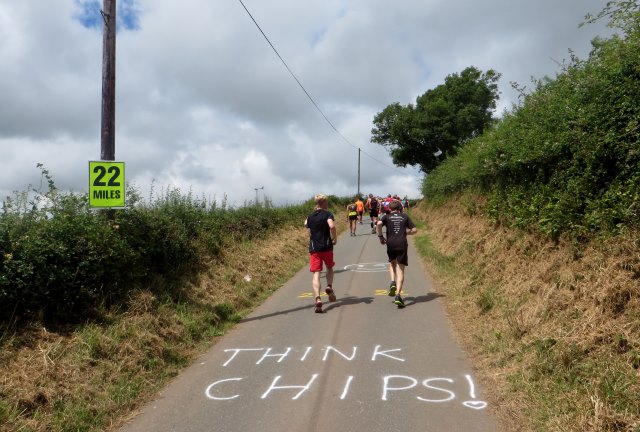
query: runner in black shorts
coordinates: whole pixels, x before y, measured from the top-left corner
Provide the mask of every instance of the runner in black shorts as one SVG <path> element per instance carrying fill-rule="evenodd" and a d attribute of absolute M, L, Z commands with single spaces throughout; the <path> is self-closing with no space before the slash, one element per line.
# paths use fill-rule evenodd
<path fill-rule="evenodd" d="M 369 194 L 369 196 L 365 205 L 365 208 L 369 209 L 369 213 L 371 220 L 371 233 L 375 235 L 376 229 L 376 225 L 378 220 L 379 212 L 379 202 L 373 194 Z"/>
<path fill-rule="evenodd" d="M 394 303 L 400 308 L 404 307 L 404 302 L 401 296 L 404 278 L 404 267 L 408 265 L 408 246 L 407 235 L 415 234 L 417 231 L 416 227 L 407 214 L 401 212 L 402 206 L 399 200 L 392 200 L 389 205 L 390 213 L 383 215 L 377 223 L 378 236 L 382 245 L 387 244 L 387 253 L 390 264 L 390 275 L 391 281 L 388 296 L 395 296 Z M 386 240 L 382 233 L 382 226 L 386 226 Z"/>
<path fill-rule="evenodd" d="M 356 236 L 356 230 L 358 215 L 356 201 L 355 197 L 347 207 L 347 220 L 349 224 L 350 234 L 352 236 Z"/>

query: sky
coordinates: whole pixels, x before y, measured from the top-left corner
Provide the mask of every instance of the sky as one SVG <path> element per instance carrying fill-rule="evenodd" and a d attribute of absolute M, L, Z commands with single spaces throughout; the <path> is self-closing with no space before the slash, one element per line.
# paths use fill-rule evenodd
<path fill-rule="evenodd" d="M 554 77 L 572 52 L 580 58 L 587 58 L 593 37 L 609 35 L 604 22 L 578 27 L 587 13 L 598 13 L 607 0 L 241 0 L 118 0 L 118 25 L 116 58 L 116 160 L 126 163 L 126 178 L 146 199 L 167 189 L 178 189 L 193 196 L 239 206 L 267 198 L 276 205 L 298 204 L 320 193 L 344 196 L 358 192 L 358 158 L 360 162 L 360 193 L 420 197 L 423 175 L 417 167 L 395 167 L 386 147 L 370 142 L 374 116 L 390 103 L 414 104 L 416 97 L 444 82 L 445 77 L 471 66 L 502 73 L 496 117 L 519 102 L 511 82 L 531 88 L 531 78 Z M 42 184 L 38 162 L 44 165 L 60 190 L 88 191 L 88 161 L 100 159 L 102 60 L 102 0 L 0 0 L 0 199 Z M 243 3 L 316 105 L 316 108 L 254 24 Z"/>

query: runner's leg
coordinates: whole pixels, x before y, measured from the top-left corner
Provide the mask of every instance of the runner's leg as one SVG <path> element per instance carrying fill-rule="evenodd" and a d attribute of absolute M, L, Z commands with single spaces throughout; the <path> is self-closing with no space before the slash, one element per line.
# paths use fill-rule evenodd
<path fill-rule="evenodd" d="M 394 260 L 390 261 L 389 270 L 390 278 L 391 282 L 396 281 L 396 272 L 397 262 L 394 258 Z"/>
<path fill-rule="evenodd" d="M 389 286 L 389 290 L 387 293 L 388 296 L 394 297 L 396 294 L 397 287 L 396 282 L 396 269 L 397 261 L 398 260 L 394 259 L 390 261 L 389 269 L 390 277 L 391 281 Z"/>
<path fill-rule="evenodd" d="M 404 270 L 405 266 L 402 264 L 397 263 L 397 267 L 396 276 L 397 277 L 396 281 L 397 289 L 397 294 L 399 295 L 402 293 L 404 277 Z"/>
<path fill-rule="evenodd" d="M 333 285 L 334 271 L 333 267 L 328 267 L 327 270 L 326 275 L 327 285 L 331 286 Z"/>
<path fill-rule="evenodd" d="M 328 296 L 329 303 L 330 302 L 335 302 L 337 299 L 335 292 L 332 286 L 334 273 L 333 266 L 329 267 L 327 267 L 326 277 L 327 283 L 327 287 L 325 291 Z"/>
<path fill-rule="evenodd" d="M 312 282 L 313 292 L 314 290 L 314 295 L 316 298 L 320 296 L 320 292 L 321 286 L 320 276 L 321 272 L 319 271 L 313 273 Z"/>

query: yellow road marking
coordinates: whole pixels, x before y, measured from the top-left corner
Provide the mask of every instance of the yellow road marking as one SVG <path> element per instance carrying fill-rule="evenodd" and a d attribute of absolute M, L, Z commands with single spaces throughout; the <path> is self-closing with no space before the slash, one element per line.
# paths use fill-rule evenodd
<path fill-rule="evenodd" d="M 299 298 L 315 298 L 314 294 L 311 292 L 306 292 L 296 296 Z M 388 290 L 382 289 L 377 289 L 379 290 L 375 290 L 375 296 L 387 296 L 388 292 Z M 325 297 L 328 295 L 322 291 L 321 296 L 321 297 Z M 402 295 L 405 296 L 409 293 L 403 290 Z"/>

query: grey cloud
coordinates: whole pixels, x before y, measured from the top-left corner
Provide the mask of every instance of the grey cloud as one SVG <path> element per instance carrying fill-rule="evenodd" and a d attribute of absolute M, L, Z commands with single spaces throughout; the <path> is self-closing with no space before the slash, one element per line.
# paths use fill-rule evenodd
<path fill-rule="evenodd" d="M 357 151 L 331 129 L 281 63 L 240 5 L 216 0 L 140 0 L 139 30 L 118 33 L 117 64 L 116 157 L 127 162 L 127 178 L 146 191 L 154 178 L 158 187 L 172 185 L 219 199 L 226 193 L 236 204 L 255 199 L 255 187 L 264 186 L 263 193 L 278 202 L 300 202 L 316 192 L 352 194 L 357 186 Z M 348 2 L 337 0 L 297 2 L 286 0 L 244 1 L 282 56 L 330 120 L 353 145 L 361 148 L 361 191 L 418 195 L 421 176 L 415 168 L 393 168 L 386 148 L 369 143 L 373 116 L 391 102 L 409 103 L 425 91 L 442 83 L 445 76 L 470 65 L 502 72 L 503 107 L 516 100 L 508 81 L 528 83 L 530 76 L 554 75 L 571 48 L 584 58 L 594 35 L 606 33 L 603 24 L 577 29 L 585 13 L 599 11 L 602 0 L 581 0 L 522 2 L 506 0 L 411 1 L 356 0 Z M 1 192 L 19 189 L 40 179 L 35 164 L 43 161 L 61 187 L 86 190 L 86 163 L 100 154 L 101 30 L 84 28 L 73 16 L 77 11 L 72 0 L 57 2 L 55 15 L 38 0 L 0 0 L 0 95 Z"/>

